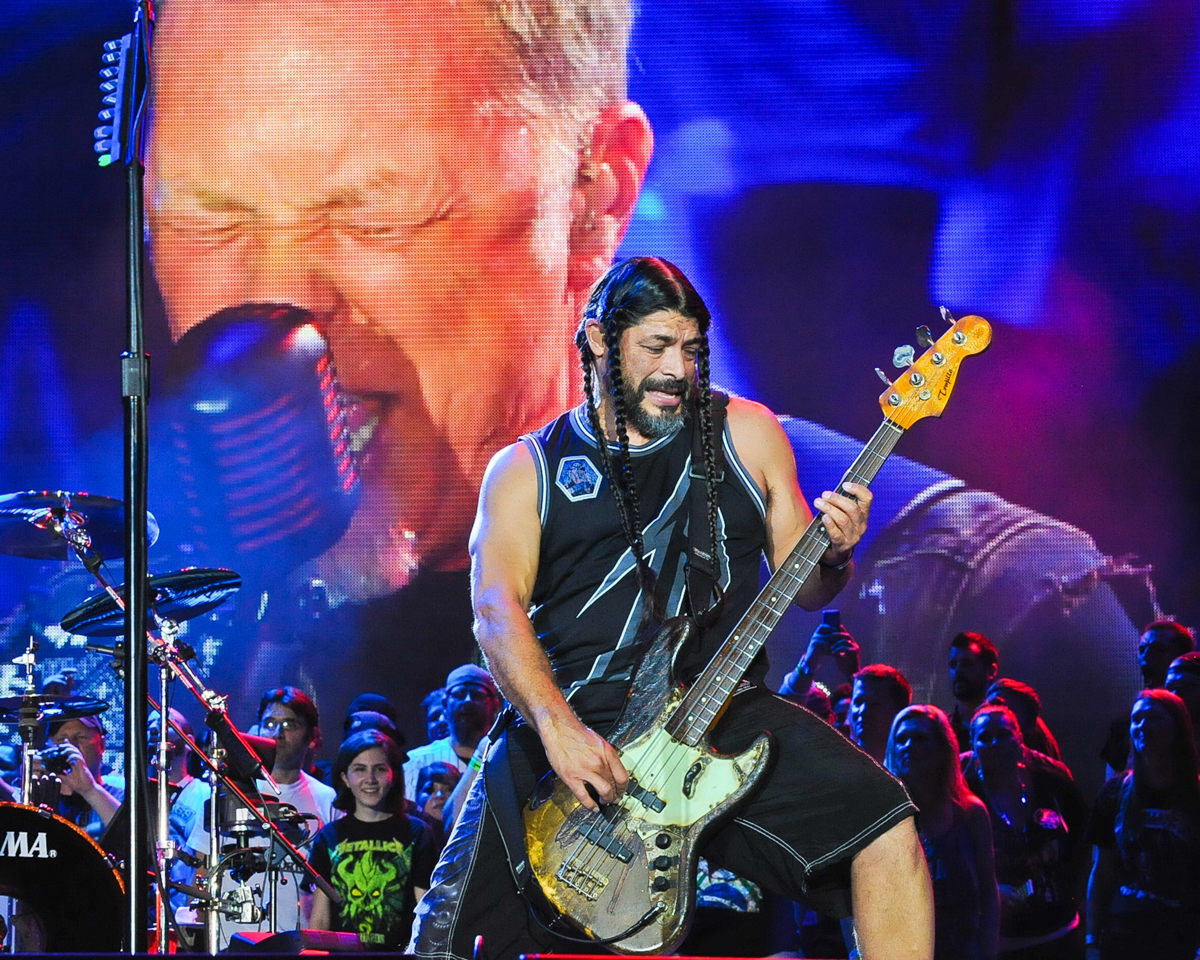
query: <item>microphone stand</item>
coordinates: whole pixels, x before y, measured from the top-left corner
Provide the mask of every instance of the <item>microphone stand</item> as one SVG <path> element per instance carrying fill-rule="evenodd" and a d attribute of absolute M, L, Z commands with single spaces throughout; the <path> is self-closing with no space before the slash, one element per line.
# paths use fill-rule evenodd
<path fill-rule="evenodd" d="M 149 358 L 145 351 L 144 322 L 144 165 L 142 161 L 145 108 L 148 98 L 152 19 L 150 0 L 134 0 L 134 27 L 132 33 L 105 44 L 102 91 L 107 94 L 99 117 L 108 124 L 95 129 L 96 149 L 103 167 L 117 160 L 125 166 L 127 198 L 127 343 L 120 360 L 124 419 L 125 578 L 128 592 L 125 631 L 125 739 L 126 805 L 129 811 L 130 846 L 127 852 L 128 885 L 126 949 L 131 955 L 147 951 L 148 888 L 142 879 L 148 871 L 144 850 L 139 841 L 146 829 L 148 764 L 146 739 L 148 682 L 147 649 L 143 638 L 148 606 L 147 516 Z"/>

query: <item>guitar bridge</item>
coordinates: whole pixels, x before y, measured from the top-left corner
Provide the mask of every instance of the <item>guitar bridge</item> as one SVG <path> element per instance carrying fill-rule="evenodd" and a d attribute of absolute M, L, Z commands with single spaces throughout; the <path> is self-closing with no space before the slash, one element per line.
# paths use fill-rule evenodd
<path fill-rule="evenodd" d="M 569 862 L 564 862 L 554 876 L 563 883 L 590 901 L 595 901 L 608 882 L 608 877 L 596 875 L 573 866 Z"/>

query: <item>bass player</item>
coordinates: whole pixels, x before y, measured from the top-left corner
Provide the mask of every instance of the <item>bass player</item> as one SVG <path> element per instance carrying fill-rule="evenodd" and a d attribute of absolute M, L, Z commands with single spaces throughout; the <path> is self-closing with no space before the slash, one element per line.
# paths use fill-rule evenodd
<path fill-rule="evenodd" d="M 755 402 L 719 396 L 709 386 L 707 327 L 711 318 L 702 300 L 678 268 L 658 258 L 636 258 L 616 264 L 593 287 L 577 337 L 586 388 L 584 403 L 496 454 L 484 478 L 470 547 L 476 635 L 499 687 L 522 718 L 506 730 L 470 792 L 416 917 L 412 947 L 419 956 L 468 958 L 477 934 L 490 958 L 551 950 L 579 952 L 579 937 L 540 897 L 512 811 L 549 767 L 589 809 L 618 799 L 629 781 L 620 757 L 604 736 L 624 704 L 643 638 L 666 617 L 687 614 L 709 627 L 676 659 L 676 677 L 686 683 L 699 673 L 755 598 L 763 555 L 772 568 L 794 547 L 812 516 L 799 488 L 791 447 L 774 414 Z M 932 957 L 932 900 L 924 857 L 913 823 L 914 808 L 901 784 L 819 718 L 765 690 L 766 658 L 759 655 L 713 732 L 713 745 L 723 754 L 743 749 L 765 730 L 771 734 L 774 764 L 756 791 L 706 838 L 702 853 L 711 862 L 834 916 L 852 916 L 861 956 L 873 959 Z M 808 610 L 825 606 L 850 580 L 852 552 L 866 529 L 872 494 L 865 486 L 850 483 L 815 500 L 830 543 L 796 601 Z M 689 568 L 689 528 L 716 548 L 710 580 L 696 579 Z"/>

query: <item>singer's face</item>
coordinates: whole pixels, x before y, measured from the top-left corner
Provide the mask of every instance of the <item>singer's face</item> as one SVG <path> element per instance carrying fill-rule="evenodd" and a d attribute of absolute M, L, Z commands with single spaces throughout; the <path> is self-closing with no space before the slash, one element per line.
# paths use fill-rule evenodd
<path fill-rule="evenodd" d="M 312 310 L 329 342 L 343 387 L 353 397 L 352 422 L 361 452 L 364 495 L 348 532 L 309 572 L 355 599 L 383 595 L 408 582 L 417 561 L 440 570 L 466 566 L 465 547 L 483 469 L 497 449 L 576 402 L 579 387 L 571 341 L 579 302 L 592 278 L 572 260 L 572 222 L 581 216 L 578 149 L 584 130 L 557 137 L 504 99 L 515 82 L 502 65 L 512 57 L 452 0 L 414 0 L 365 6 L 348 0 L 172 0 L 162 10 L 155 48 L 155 110 L 148 171 L 148 204 L 155 271 L 175 338 L 220 309 L 248 302 L 286 302 Z M 594 258 L 601 271 L 614 251 Z"/>

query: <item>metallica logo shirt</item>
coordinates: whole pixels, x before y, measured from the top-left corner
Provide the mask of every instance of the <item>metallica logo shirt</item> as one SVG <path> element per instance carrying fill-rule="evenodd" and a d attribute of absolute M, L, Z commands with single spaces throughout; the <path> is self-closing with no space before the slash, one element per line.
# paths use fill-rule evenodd
<path fill-rule="evenodd" d="M 364 822 L 350 815 L 328 824 L 317 837 L 311 859 L 312 867 L 337 890 L 345 900 L 340 906 L 332 905 L 334 931 L 357 933 L 367 950 L 402 950 L 410 937 L 416 900 L 413 888 L 428 889 L 437 853 L 430 828 L 420 819 L 402 814 L 377 822 Z"/>

